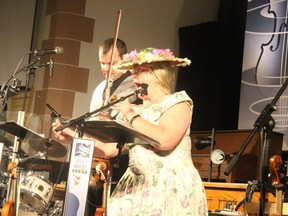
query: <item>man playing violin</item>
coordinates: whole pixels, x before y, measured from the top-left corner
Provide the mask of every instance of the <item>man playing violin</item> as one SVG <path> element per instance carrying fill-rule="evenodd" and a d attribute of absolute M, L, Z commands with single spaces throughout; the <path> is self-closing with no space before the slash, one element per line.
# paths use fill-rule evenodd
<path fill-rule="evenodd" d="M 90 111 L 94 111 L 102 106 L 105 99 L 105 87 L 107 87 L 107 81 L 110 88 L 109 90 L 110 94 L 109 96 L 110 100 L 115 100 L 121 97 L 121 96 L 125 96 L 136 90 L 130 71 L 125 71 L 117 69 L 117 65 L 118 61 L 122 60 L 123 55 L 127 53 L 127 47 L 124 41 L 118 38 L 115 45 L 114 55 L 112 67 L 110 70 L 113 42 L 114 42 L 113 38 L 109 38 L 102 43 L 99 48 L 99 60 L 102 72 L 105 78 L 96 88 L 93 93 L 92 100 L 90 106 Z M 104 98 L 102 97 L 104 93 Z"/>
<path fill-rule="evenodd" d="M 109 38 L 104 41 L 99 47 L 99 60 L 102 72 L 105 78 L 95 89 L 93 93 L 91 102 L 90 107 L 90 112 L 96 110 L 102 106 L 108 101 L 112 101 L 118 99 L 122 96 L 128 95 L 132 92 L 137 91 L 133 81 L 133 78 L 130 71 L 122 70 L 117 69 L 117 65 L 118 61 L 122 60 L 123 55 L 127 53 L 127 46 L 124 41 L 118 38 L 115 42 L 115 46 L 113 51 L 114 42 L 114 38 Z M 89 216 L 93 216 L 96 210 L 96 206 L 100 206 L 102 201 L 103 189 L 102 187 L 97 187 L 97 181 L 95 186 L 90 184 L 88 192 L 85 215 Z M 112 182 L 117 182 L 121 177 L 125 171 L 128 165 L 128 155 L 122 155 L 120 160 L 118 166 L 112 166 Z M 105 112 L 91 118 L 110 119 L 115 118 L 117 114 L 108 112 Z M 66 133 L 64 137 L 68 140 L 72 140 L 75 132 L 71 130 L 71 133 Z M 141 103 L 141 100 L 135 97 L 136 98 L 130 98 L 129 102 L 138 104 Z M 51 125 L 55 128 L 60 126 L 60 122 L 57 120 Z M 115 185 L 112 183 L 111 192 L 114 190 Z M 101 161 L 101 158 L 93 158 L 97 161 Z M 112 53 L 114 53 L 113 59 L 112 57 Z M 111 64 L 111 59 L 113 61 Z M 92 166 L 93 169 L 93 163 Z"/>
<path fill-rule="evenodd" d="M 92 98 L 90 106 L 90 110 L 91 112 L 101 107 L 105 102 L 107 96 L 105 95 L 106 91 L 105 87 L 110 88 L 108 92 L 109 93 L 109 97 L 108 101 L 112 101 L 118 99 L 122 96 L 125 96 L 136 90 L 133 80 L 133 78 L 130 71 L 125 71 L 117 69 L 117 65 L 118 61 L 122 60 L 123 55 L 127 53 L 127 46 L 124 41 L 118 38 L 115 44 L 113 63 L 111 64 L 112 51 L 114 39 L 110 38 L 104 41 L 99 47 L 99 60 L 102 72 L 105 78 L 95 89 Z M 95 212 L 95 204 L 99 206 L 99 191 L 103 191 L 100 189 L 96 190 L 91 187 L 90 186 L 88 194 L 87 207 L 88 215 L 92 215 L 93 212 Z M 112 182 L 116 182 L 120 179 L 128 165 L 128 159 L 127 155 L 122 155 L 118 168 L 113 167 L 112 173 Z M 116 117 L 114 113 L 101 113 L 98 117 L 102 119 L 108 118 L 111 119 Z M 139 99 L 135 100 L 137 98 L 132 98 L 136 104 L 141 102 Z M 112 184 L 112 188 L 111 191 L 113 191 L 115 184 Z M 107 87 L 107 81 L 110 84 Z M 110 69 L 111 65 L 113 67 Z"/>

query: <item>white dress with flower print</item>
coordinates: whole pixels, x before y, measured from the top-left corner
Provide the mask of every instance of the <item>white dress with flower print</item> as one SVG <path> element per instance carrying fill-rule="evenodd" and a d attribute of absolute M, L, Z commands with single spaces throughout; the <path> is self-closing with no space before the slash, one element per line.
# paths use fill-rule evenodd
<path fill-rule="evenodd" d="M 191 154 L 191 150 L 190 129 L 188 128 L 185 135 L 181 141 L 174 149 L 167 152 L 160 151 L 147 144 L 128 144 L 129 150 L 129 166 L 122 178 L 120 180 L 109 200 L 108 211 L 108 216 L 203 216 L 207 216 L 208 214 L 205 192 L 202 182 L 198 172 L 192 163 Z M 141 117 L 155 124 L 158 124 L 160 116 L 169 108 L 178 103 L 186 101 L 193 107 L 192 101 L 184 90 L 173 94 L 161 103 L 146 108 L 140 113 Z"/>

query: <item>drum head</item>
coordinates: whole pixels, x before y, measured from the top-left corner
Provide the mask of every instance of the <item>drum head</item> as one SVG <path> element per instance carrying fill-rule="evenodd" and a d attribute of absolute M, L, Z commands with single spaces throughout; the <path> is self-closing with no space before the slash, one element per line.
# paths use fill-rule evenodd
<path fill-rule="evenodd" d="M 41 212 L 46 211 L 47 208 L 52 198 L 53 192 L 54 192 L 53 185 L 50 181 L 43 178 L 42 176 L 36 175 L 31 172 L 27 174 L 22 176 L 20 184 L 20 197 L 22 202 L 36 211 L 40 213 Z"/>
<path fill-rule="evenodd" d="M 37 194 L 32 193 L 29 191 L 23 192 L 25 191 L 21 191 L 20 196 L 22 201 L 24 201 L 24 203 L 36 211 L 39 212 L 45 211 L 46 207 L 49 204 L 44 202 L 43 201 Z"/>

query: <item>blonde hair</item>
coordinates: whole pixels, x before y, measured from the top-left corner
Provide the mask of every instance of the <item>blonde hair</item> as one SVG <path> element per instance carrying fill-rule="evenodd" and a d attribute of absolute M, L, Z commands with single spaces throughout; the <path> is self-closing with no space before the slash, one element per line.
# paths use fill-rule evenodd
<path fill-rule="evenodd" d="M 158 80 L 160 85 L 170 93 L 173 93 L 176 77 L 175 67 L 172 66 L 169 61 L 162 61 L 160 62 L 154 62 L 147 64 L 143 64 L 143 66 L 148 67 L 155 75 Z"/>

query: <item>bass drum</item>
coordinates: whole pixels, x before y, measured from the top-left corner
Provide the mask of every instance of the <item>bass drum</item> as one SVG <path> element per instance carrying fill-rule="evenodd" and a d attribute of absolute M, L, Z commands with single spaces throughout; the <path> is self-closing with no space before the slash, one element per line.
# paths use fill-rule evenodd
<path fill-rule="evenodd" d="M 28 172 L 21 177 L 20 184 L 20 197 L 22 202 L 28 206 L 32 208 L 37 212 L 41 213 L 46 211 L 51 200 L 53 195 L 54 190 L 52 182 L 51 182 L 43 177 L 44 176 L 37 175 L 32 172 Z"/>

